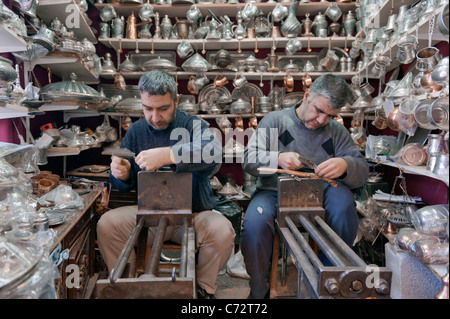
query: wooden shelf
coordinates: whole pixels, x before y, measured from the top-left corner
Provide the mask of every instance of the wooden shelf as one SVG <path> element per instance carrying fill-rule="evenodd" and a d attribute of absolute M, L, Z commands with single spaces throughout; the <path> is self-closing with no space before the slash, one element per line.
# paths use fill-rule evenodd
<path fill-rule="evenodd" d="M 227 15 L 230 17 L 235 17 L 238 11 L 243 9 L 247 3 L 228 4 L 204 3 L 196 3 L 204 18 L 207 15 L 211 15 L 208 11 L 209 8 L 217 17 Z M 181 4 L 165 5 L 152 4 L 155 13 L 157 11 L 162 19 L 166 14 L 170 17 L 185 17 L 187 12 L 192 4 Z M 297 10 L 297 16 L 304 16 L 307 12 L 313 17 L 320 12 L 323 14 L 329 5 L 329 2 L 311 2 L 309 3 L 300 3 Z M 137 4 L 113 4 L 116 13 L 120 16 L 128 17 L 133 11 L 137 17 L 139 11 L 143 5 Z M 274 9 L 277 4 L 277 1 L 273 3 L 255 3 L 258 9 L 258 12 L 262 11 L 266 15 Z M 337 3 L 343 13 L 347 13 L 350 9 L 354 11 L 355 6 L 355 2 L 349 3 Z M 108 3 L 96 3 L 95 6 L 100 12 Z M 288 7 L 293 3 L 291 2 L 279 2 L 282 5 Z"/>
<path fill-rule="evenodd" d="M 75 0 L 39 0 L 39 4 L 36 13 L 49 27 L 52 19 L 56 17 L 66 26 L 69 31 L 73 30 L 75 34 L 80 41 L 86 38 L 93 43 L 97 43 L 97 39 L 83 14 L 81 12 Z"/>
<path fill-rule="evenodd" d="M 411 174 L 425 176 L 444 182 L 447 186 L 448 188 L 449 184 L 449 175 L 437 175 L 432 172 L 433 171 L 427 170 L 425 166 L 411 166 L 400 164 L 396 162 L 386 161 L 379 161 L 372 159 L 368 159 L 372 162 L 384 165 L 398 168 L 399 167 L 406 173 Z"/>
<path fill-rule="evenodd" d="M 272 80 L 282 80 L 285 75 L 285 72 L 243 72 L 242 74 L 249 80 L 256 81 L 260 81 L 262 75 L 262 81 L 264 82 Z M 301 80 L 303 75 L 307 73 L 314 79 L 326 73 L 332 73 L 340 76 L 346 79 L 351 79 L 358 72 L 297 72 L 293 73 L 289 73 L 294 77 L 295 80 Z M 234 78 L 236 76 L 236 72 L 228 71 L 230 72 L 224 72 L 220 70 L 210 70 L 204 74 L 210 79 L 214 79 L 214 78 L 218 72 L 222 72 L 224 76 L 228 78 L 229 80 Z M 126 80 L 138 80 L 146 72 L 120 72 Z M 190 72 L 168 72 L 175 76 L 176 75 L 178 80 L 187 80 L 191 76 L 197 74 Z M 108 73 L 101 73 L 100 76 L 105 79 L 113 80 L 116 74 Z"/>
<path fill-rule="evenodd" d="M 11 52 L 18 52 L 27 50 L 27 43 L 23 38 L 19 36 L 7 27 L 3 25 L 0 24 L 0 53 Z"/>
<path fill-rule="evenodd" d="M 33 62 L 33 67 L 36 65 L 40 65 L 45 68 L 48 67 L 52 70 L 50 71 L 64 81 L 68 81 L 71 79 L 69 77 L 72 72 L 78 76 L 77 81 L 82 82 L 86 84 L 98 84 L 99 82 L 98 78 L 88 69 L 80 58 L 75 56 L 61 56 L 47 55 L 47 56 L 40 58 Z"/>
<path fill-rule="evenodd" d="M 277 48 L 284 48 L 290 39 L 284 37 L 277 38 L 245 38 L 239 41 L 238 39 L 227 40 L 221 39 L 185 39 L 189 42 L 193 49 L 200 52 L 204 46 L 206 50 L 218 50 L 222 49 L 231 50 L 238 50 L 240 41 L 240 47 L 242 50 L 249 49 L 254 49 L 256 44 L 258 49 L 269 49 L 275 44 Z M 180 39 L 144 39 L 110 38 L 100 37 L 99 41 L 107 47 L 117 51 L 119 48 L 119 42 L 121 42 L 122 49 L 136 49 L 136 43 L 139 50 L 151 50 L 152 48 L 156 50 L 176 50 L 178 45 L 184 40 Z M 350 48 L 352 42 L 357 38 L 353 37 L 330 36 L 330 37 L 310 37 L 310 48 L 323 48 L 328 46 L 331 37 L 332 47 L 344 47 L 347 40 L 347 47 Z M 300 40 L 303 48 L 307 48 L 308 37 L 297 37 L 296 39 Z"/>

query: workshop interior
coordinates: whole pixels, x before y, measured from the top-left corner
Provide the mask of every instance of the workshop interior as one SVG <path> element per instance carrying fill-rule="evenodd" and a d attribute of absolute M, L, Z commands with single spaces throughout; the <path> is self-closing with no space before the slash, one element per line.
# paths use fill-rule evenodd
<path fill-rule="evenodd" d="M 241 249 L 242 224 L 253 193 L 258 188 L 257 177 L 243 170 L 244 149 L 261 121 L 271 113 L 300 106 L 309 87 L 324 74 L 340 75 L 350 86 L 354 101 L 343 106 L 332 120 L 344 126 L 370 170 L 364 185 L 351 190 L 358 216 L 358 232 L 352 247 L 342 240 L 328 224 L 324 207 L 324 184 L 334 188 L 336 181 L 313 174 L 316 164 L 300 156 L 300 161 L 312 170 L 303 172 L 278 169 L 277 189 L 278 197 L 267 299 L 449 299 L 449 0 L 109 0 L 0 0 L 0 299 L 198 299 L 196 264 L 198 260 L 192 203 L 193 173 L 172 170 L 140 171 L 136 189 L 120 191 L 111 186 L 111 156 L 134 160 L 138 155 L 120 145 L 130 126 L 144 117 L 138 82 L 147 71 L 166 71 L 174 77 L 178 91 L 177 109 L 201 119 L 221 142 L 223 156 L 220 165 L 208 176 L 216 204 L 214 211 L 225 216 L 235 231 L 234 245 L 229 259 L 217 275 L 215 299 L 248 299 L 250 292 L 250 282 Z M 99 219 L 110 210 L 138 203 L 137 221 L 113 269 L 108 269 L 98 247 L 96 227 Z M 167 228 L 180 227 L 181 243 L 163 240 Z M 149 228 L 155 229 L 154 241 L 147 243 Z M 130 265 L 130 255 L 137 255 Z"/>

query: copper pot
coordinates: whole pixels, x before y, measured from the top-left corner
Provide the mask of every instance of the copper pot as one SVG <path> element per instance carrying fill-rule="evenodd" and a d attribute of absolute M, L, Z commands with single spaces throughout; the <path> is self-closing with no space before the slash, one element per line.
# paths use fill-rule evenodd
<path fill-rule="evenodd" d="M 399 126 L 398 123 L 399 112 L 399 108 L 400 107 L 396 106 L 389 112 L 387 119 L 387 123 L 389 128 L 395 131 L 399 132 L 401 131 Z"/>

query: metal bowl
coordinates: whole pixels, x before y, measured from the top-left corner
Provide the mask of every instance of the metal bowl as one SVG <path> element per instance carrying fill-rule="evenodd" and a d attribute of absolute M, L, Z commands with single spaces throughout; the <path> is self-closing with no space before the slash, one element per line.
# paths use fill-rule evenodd
<path fill-rule="evenodd" d="M 431 104 L 435 101 L 432 99 L 427 99 L 418 104 L 414 110 L 414 117 L 416 121 L 421 128 L 428 129 L 437 129 L 436 125 L 431 124 L 428 118 L 427 114 L 428 110 L 431 106 Z"/>
<path fill-rule="evenodd" d="M 436 126 L 441 129 L 447 131 L 449 130 L 449 98 L 447 95 L 446 97 L 442 97 L 435 100 L 427 110 L 427 118 L 431 125 Z"/>

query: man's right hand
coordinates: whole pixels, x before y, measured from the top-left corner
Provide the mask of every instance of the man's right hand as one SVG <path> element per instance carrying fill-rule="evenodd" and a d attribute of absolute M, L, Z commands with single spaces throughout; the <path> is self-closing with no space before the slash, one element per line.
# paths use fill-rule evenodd
<path fill-rule="evenodd" d="M 130 173 L 131 165 L 129 161 L 123 158 L 116 156 L 112 156 L 111 159 L 112 160 L 110 165 L 111 171 L 111 173 L 114 177 L 119 179 L 125 182 L 129 179 L 130 175 Z"/>

